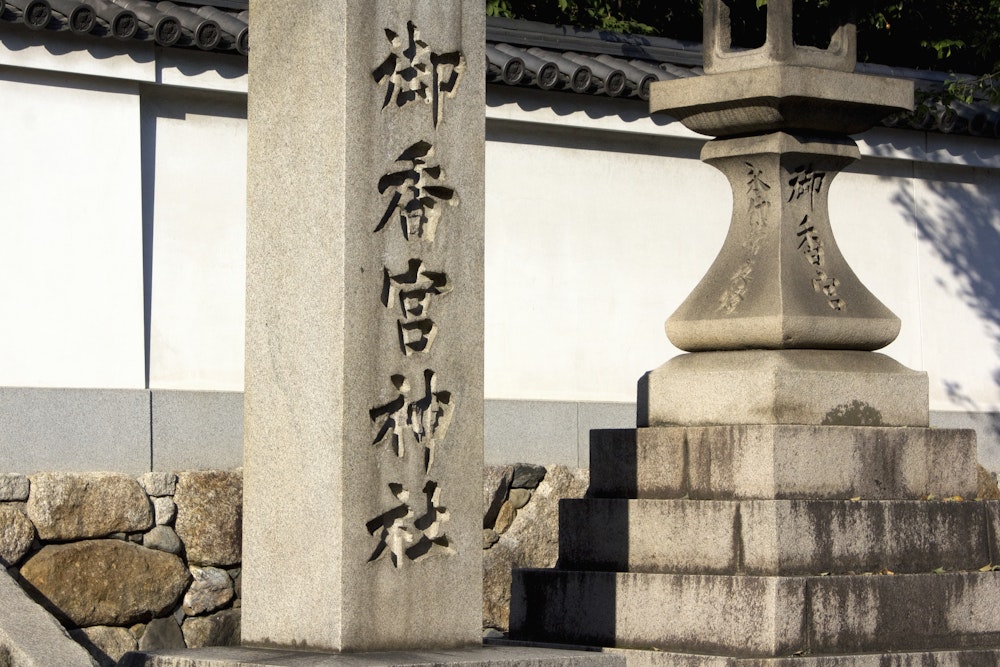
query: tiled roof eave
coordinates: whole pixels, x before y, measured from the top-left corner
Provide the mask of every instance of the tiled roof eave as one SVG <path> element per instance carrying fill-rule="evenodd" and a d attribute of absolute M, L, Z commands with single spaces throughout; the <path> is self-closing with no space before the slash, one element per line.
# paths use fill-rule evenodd
<path fill-rule="evenodd" d="M 582 30 L 572 27 L 487 17 L 487 81 L 494 84 L 640 101 L 647 101 L 650 83 L 702 75 L 701 45 L 669 39 Z M 249 48 L 249 15 L 242 0 L 219 0 L 198 3 L 187 0 L 0 0 L 0 23 L 19 24 L 43 34 L 50 31 L 115 40 L 153 42 L 160 46 L 245 58 Z M 884 123 L 890 127 L 905 127 L 926 131 L 1000 138 L 1000 108 L 981 103 L 971 104 L 954 103 L 922 108 L 912 114 L 894 117 Z M 861 64 L 857 71 L 914 80 L 920 88 L 939 86 L 949 78 L 948 74 Z"/>

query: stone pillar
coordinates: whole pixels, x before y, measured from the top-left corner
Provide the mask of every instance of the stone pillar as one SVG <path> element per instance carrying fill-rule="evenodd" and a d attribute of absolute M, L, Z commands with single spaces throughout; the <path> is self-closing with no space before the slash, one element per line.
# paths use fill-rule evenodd
<path fill-rule="evenodd" d="M 342 651 L 436 648 L 477 644 L 481 636 L 481 513 L 483 346 L 484 19 L 481 5 L 459 0 L 370 1 L 332 0 L 253 1 L 249 99 L 243 643 L 247 645 Z"/>

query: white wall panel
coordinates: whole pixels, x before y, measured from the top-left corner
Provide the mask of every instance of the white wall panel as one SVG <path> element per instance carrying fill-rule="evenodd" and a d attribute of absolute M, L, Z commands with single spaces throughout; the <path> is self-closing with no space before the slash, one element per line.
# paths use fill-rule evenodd
<path fill-rule="evenodd" d="M 682 148 L 685 158 L 665 157 L 663 145 L 649 144 L 654 150 L 620 150 L 623 137 L 604 138 L 605 145 L 582 149 L 538 141 L 515 142 L 516 136 L 487 142 L 486 333 L 486 394 L 488 398 L 602 401 L 634 401 L 637 378 L 679 352 L 667 342 L 662 324 L 706 271 L 721 246 L 730 218 L 731 199 L 725 178 L 714 169 L 690 157 L 692 147 Z"/>
<path fill-rule="evenodd" d="M 830 189 L 830 215 L 832 227 L 841 251 L 859 278 L 902 322 L 900 334 L 894 342 L 880 351 L 910 368 L 924 369 L 924 361 L 922 353 L 919 267 L 917 233 L 911 221 L 913 214 L 911 164 L 863 160 L 835 178 Z"/>
<path fill-rule="evenodd" d="M 139 98 L 136 84 L 105 84 L 44 74 L 31 76 L 11 70 L 0 70 L 0 97 L 3 101 L 5 129 L 0 135 L 0 166 L 5 192 L 0 203 L 0 386 L 139 388 L 144 386 L 142 246 L 140 167 Z"/>
<path fill-rule="evenodd" d="M 155 123 L 155 189 L 153 196 L 151 323 L 150 344 L 150 387 L 162 389 L 243 390 L 244 293 L 245 289 L 245 166 L 246 122 L 241 100 L 207 102 L 179 94 L 170 99 L 159 96 L 149 101 L 147 121 Z"/>
<path fill-rule="evenodd" d="M 926 369 L 931 375 L 931 408 L 939 410 L 1000 411 L 1000 174 L 994 171 L 918 165 L 914 185 L 916 212 L 913 222 L 920 235 L 922 306 L 921 327 L 925 350 Z"/>

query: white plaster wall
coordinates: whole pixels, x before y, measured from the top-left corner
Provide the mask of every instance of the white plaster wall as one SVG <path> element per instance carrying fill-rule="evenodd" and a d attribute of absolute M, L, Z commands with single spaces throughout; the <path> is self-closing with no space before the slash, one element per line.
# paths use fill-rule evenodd
<path fill-rule="evenodd" d="M 142 247 L 140 168 L 139 99 L 137 84 L 37 74 L 0 66 L 0 97 L 3 101 L 5 131 L 0 134 L 0 161 L 4 185 L 0 212 L 0 386 L 142 388 L 144 384 Z"/>
<path fill-rule="evenodd" d="M 11 130 L 0 135 L 0 152 L 8 189 L 0 204 L 0 299 L 6 325 L 0 329 L 0 385 L 83 387 L 143 387 L 142 168 L 156 180 L 147 203 L 153 219 L 149 383 L 154 388 L 232 390 L 242 389 L 245 165 L 245 127 L 238 78 L 172 87 L 127 80 L 129 69 L 111 68 L 103 78 L 0 66 L 0 91 Z M 595 99 L 586 111 L 575 108 L 579 98 L 494 88 L 491 95 L 487 149 L 486 392 L 493 399 L 633 402 L 637 377 L 678 352 L 667 342 L 662 325 L 713 260 L 729 223 L 731 200 L 723 176 L 696 159 L 701 140 L 674 123 L 651 121 L 636 104 Z M 908 366 L 930 371 L 932 410 L 988 412 L 1000 409 L 1000 269 L 994 269 L 1000 248 L 1000 142 L 882 130 L 863 137 L 867 160 L 838 177 L 831 189 L 831 213 L 839 244 L 861 278 L 903 321 L 902 334 L 886 351 Z M 142 162 L 141 118 L 156 129 Z M 200 85 L 226 90 L 206 97 Z M 78 131 L 61 131 L 71 121 Z"/>
<path fill-rule="evenodd" d="M 729 220 L 730 196 L 726 181 L 696 159 L 699 140 L 669 125 L 653 127 L 628 117 L 609 105 L 584 113 L 561 113 L 503 98 L 487 114 L 498 119 L 487 145 L 487 254 L 486 389 L 488 398 L 596 401 L 634 401 L 635 378 L 678 352 L 664 340 L 662 323 L 714 259 Z M 929 371 L 931 410 L 989 412 L 1000 410 L 1000 289 L 1000 217 L 1000 141 L 879 130 L 861 137 L 866 159 L 838 177 L 831 186 L 831 216 L 840 248 L 864 283 L 903 320 L 901 335 L 884 352 L 908 366 Z M 570 137 L 547 128 L 548 122 L 570 127 Z"/>
<path fill-rule="evenodd" d="M 922 235 L 919 249 L 922 320 L 921 326 L 927 371 L 931 374 L 931 409 L 988 412 L 1000 411 L 1000 173 L 994 170 L 957 168 L 932 165 L 917 165 L 912 196 L 915 201 L 914 225 Z"/>
<path fill-rule="evenodd" d="M 830 188 L 830 211 L 831 223 L 840 249 L 860 279 L 902 322 L 900 334 L 895 341 L 881 351 L 910 368 L 921 369 L 925 367 L 922 343 L 919 270 L 920 266 L 917 233 L 911 222 L 912 206 L 903 200 L 912 187 L 912 164 L 872 159 L 856 163 L 835 178 Z"/>
<path fill-rule="evenodd" d="M 642 374 L 679 352 L 666 341 L 664 320 L 681 303 L 718 251 L 729 223 L 731 204 L 722 190 L 727 184 L 722 174 L 696 160 L 664 156 L 669 147 L 655 142 L 651 152 L 614 152 L 617 137 L 611 136 L 586 149 L 540 143 L 493 141 L 487 143 L 486 336 L 486 392 L 487 398 L 604 401 L 635 401 L 636 382 Z"/>
<path fill-rule="evenodd" d="M 149 96 L 146 119 L 155 129 L 155 143 L 152 244 L 152 270 L 150 352 L 150 388 L 242 391 L 243 385 L 243 362 L 245 270 L 245 168 L 246 120 L 241 98 L 208 101 L 176 92 L 171 96 Z"/>

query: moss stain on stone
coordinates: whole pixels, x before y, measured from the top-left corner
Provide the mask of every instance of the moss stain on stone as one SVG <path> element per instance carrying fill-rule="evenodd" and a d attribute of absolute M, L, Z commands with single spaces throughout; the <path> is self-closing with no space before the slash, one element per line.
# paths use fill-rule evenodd
<path fill-rule="evenodd" d="M 828 426 L 879 426 L 884 425 L 881 412 L 867 403 L 854 399 L 850 404 L 840 404 L 829 411 L 822 420 L 821 425 Z"/>

